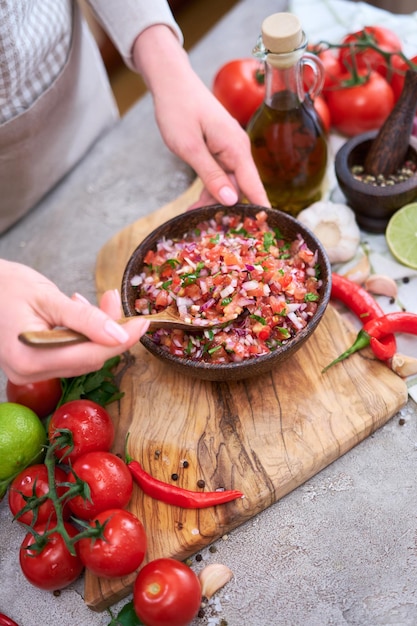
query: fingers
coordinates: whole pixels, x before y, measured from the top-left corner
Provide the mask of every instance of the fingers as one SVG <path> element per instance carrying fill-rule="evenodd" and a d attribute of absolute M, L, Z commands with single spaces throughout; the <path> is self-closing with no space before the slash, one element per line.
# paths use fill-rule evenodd
<path fill-rule="evenodd" d="M 85 343 L 63 347 L 45 348 L 28 347 L 16 340 L 10 348 L 8 358 L 3 368 L 8 378 L 17 384 L 40 381 L 53 377 L 61 377 L 65 378 L 77 376 L 95 371 L 101 368 L 105 361 L 126 351 L 133 347 L 147 330 L 149 326 L 149 321 L 141 319 L 139 315 L 125 324 L 123 328 L 127 338 L 124 342 L 113 341 L 114 345 L 103 345 L 90 341 Z"/>

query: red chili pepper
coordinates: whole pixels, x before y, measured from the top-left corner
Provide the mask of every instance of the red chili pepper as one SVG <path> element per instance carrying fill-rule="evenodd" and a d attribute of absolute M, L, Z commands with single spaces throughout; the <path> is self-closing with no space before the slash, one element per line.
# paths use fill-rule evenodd
<path fill-rule="evenodd" d="M 179 506 L 183 508 L 205 508 L 228 502 L 243 497 L 243 493 L 236 490 L 230 490 L 211 492 L 197 492 L 184 489 L 164 482 L 154 478 L 145 471 L 137 461 L 128 459 L 127 465 L 131 472 L 134 479 L 144 493 L 155 499 L 162 501 L 168 504 Z"/>
<path fill-rule="evenodd" d="M 358 334 L 355 341 L 352 346 L 330 364 L 324 368 L 323 373 L 332 366 L 340 362 L 359 350 L 370 345 L 372 347 L 373 342 L 376 342 L 396 332 L 413 334 L 417 335 L 417 314 L 401 311 L 387 314 L 369 321 Z"/>
<path fill-rule="evenodd" d="M 364 326 L 364 330 L 370 335 L 372 339 L 381 339 L 389 334 L 398 332 L 412 334 L 417 334 L 417 314 L 415 313 L 401 311 L 401 312 L 388 313 L 379 318 L 370 321 Z"/>
<path fill-rule="evenodd" d="M 2 613 L 0 613 L 0 626 L 18 626 L 18 624 L 10 618 Z"/>
<path fill-rule="evenodd" d="M 384 315 L 384 311 L 371 294 L 359 285 L 336 273 L 332 273 L 332 280 L 331 297 L 342 302 L 365 324 L 370 321 L 380 317 Z M 375 356 L 380 360 L 388 361 L 397 351 L 395 338 L 393 334 L 389 334 L 380 339 L 374 338 L 371 343 L 371 348 Z"/>

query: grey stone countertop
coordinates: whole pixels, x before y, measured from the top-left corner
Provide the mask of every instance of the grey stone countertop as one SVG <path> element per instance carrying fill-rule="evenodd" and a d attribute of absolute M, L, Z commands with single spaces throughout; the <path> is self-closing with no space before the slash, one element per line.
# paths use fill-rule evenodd
<path fill-rule="evenodd" d="M 217 552 L 202 551 L 203 563 L 223 562 L 233 570 L 235 576 L 217 596 L 203 618 L 196 618 L 192 625 L 220 624 L 222 619 L 230 626 L 375 626 L 380 625 L 417 626 L 417 483 L 416 479 L 417 445 L 416 405 L 411 401 L 380 430 L 290 494 L 216 543 Z M 79 292 L 95 301 L 94 270 L 96 255 L 105 242 L 125 226 L 177 197 L 194 179 L 190 169 L 169 153 L 161 141 L 154 119 L 151 99 L 146 95 L 90 152 L 80 164 L 23 220 L 0 239 L 0 256 L 30 265 L 54 280 L 66 293 Z M 22 626 L 106 626 L 110 620 L 109 613 L 94 613 L 83 603 L 83 579 L 56 595 L 33 588 L 23 577 L 17 560 L 23 530 L 12 521 L 5 499 L 0 505 L 0 609 Z M 260 25 L 266 15 L 286 8 L 285 2 L 266 0 L 242 0 L 191 52 L 192 65 L 209 85 L 217 68 L 231 58 L 249 55 L 259 33 Z M 0 402 L 5 400 L 5 379 L 3 375 L 0 380 Z M 125 600 L 114 607 L 115 613 L 124 604 Z"/>

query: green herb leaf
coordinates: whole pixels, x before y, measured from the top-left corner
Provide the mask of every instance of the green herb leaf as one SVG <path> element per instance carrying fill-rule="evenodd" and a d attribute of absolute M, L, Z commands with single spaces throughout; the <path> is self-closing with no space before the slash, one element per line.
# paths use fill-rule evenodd
<path fill-rule="evenodd" d="M 123 607 L 120 611 L 116 617 L 112 616 L 112 619 L 108 626 L 144 626 L 142 621 L 138 618 L 134 610 L 133 601 L 131 601 Z"/>
<path fill-rule="evenodd" d="M 121 360 L 120 356 L 116 356 L 106 362 L 100 370 L 76 377 L 61 379 L 61 383 L 63 392 L 58 406 L 70 401 L 78 399 L 90 399 L 103 407 L 120 398 L 124 395 L 120 391 L 115 377 L 114 370 Z"/>
<path fill-rule="evenodd" d="M 309 292 L 305 294 L 304 301 L 307 302 L 313 302 L 318 300 L 319 298 L 320 297 L 316 294 L 314 294 Z"/>

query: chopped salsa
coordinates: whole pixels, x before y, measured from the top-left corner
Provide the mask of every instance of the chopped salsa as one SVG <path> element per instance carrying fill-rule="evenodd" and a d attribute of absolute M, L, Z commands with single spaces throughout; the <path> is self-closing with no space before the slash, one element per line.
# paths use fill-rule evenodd
<path fill-rule="evenodd" d="M 201 327 L 201 331 L 188 333 L 177 329 L 159 329 L 148 334 L 153 341 L 175 356 L 218 364 L 236 362 L 266 354 L 279 349 L 305 327 L 316 311 L 320 297 L 321 282 L 317 266 L 317 251 L 310 250 L 300 233 L 293 241 L 286 241 L 279 230 L 268 225 L 266 211 L 261 211 L 252 217 L 219 211 L 214 218 L 203 222 L 179 238 L 161 238 L 154 249 L 147 252 L 141 272 L 132 279 L 132 284 L 137 290 L 135 308 L 138 314 L 157 313 L 175 301 L 181 318 Z M 213 320 L 225 323 L 219 328 L 203 328 Z"/>

